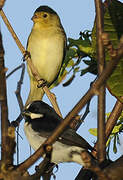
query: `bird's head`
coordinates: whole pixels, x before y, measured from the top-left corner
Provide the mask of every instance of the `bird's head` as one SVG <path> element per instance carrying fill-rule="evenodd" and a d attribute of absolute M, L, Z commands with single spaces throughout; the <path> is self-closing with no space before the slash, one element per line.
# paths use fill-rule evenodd
<path fill-rule="evenodd" d="M 57 27 L 60 23 L 60 20 L 58 15 L 57 14 L 54 10 L 47 6 L 40 6 L 40 7 L 35 10 L 37 11 L 35 11 L 33 16 L 32 19 L 35 25 L 36 24 L 40 24 L 40 26 L 45 27 L 53 26 L 57 25 Z"/>
<path fill-rule="evenodd" d="M 26 119 L 30 119 L 31 117 L 32 121 L 34 119 L 41 118 L 45 115 L 42 113 L 42 109 L 43 103 L 42 101 L 33 101 L 32 103 L 28 104 L 22 112 L 22 114 L 25 118 Z"/>

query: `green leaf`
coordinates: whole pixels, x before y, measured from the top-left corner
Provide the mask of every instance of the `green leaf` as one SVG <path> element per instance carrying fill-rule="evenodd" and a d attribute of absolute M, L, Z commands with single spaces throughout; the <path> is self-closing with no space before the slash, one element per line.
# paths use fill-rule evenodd
<path fill-rule="evenodd" d="M 97 137 L 97 128 L 90 128 L 89 130 L 90 134 L 91 134 Z"/>
<path fill-rule="evenodd" d="M 66 67 L 67 69 L 67 65 L 69 68 L 69 62 L 74 58 L 77 56 L 77 50 L 74 48 L 70 47 L 67 51 L 66 54 L 65 59 L 60 72 L 60 75 L 62 75 L 65 69 Z"/>
<path fill-rule="evenodd" d="M 93 59 L 89 60 L 83 60 L 83 61 L 87 66 L 88 64 L 88 67 L 84 69 L 81 70 L 81 75 L 79 76 L 81 76 L 88 72 L 93 74 L 96 75 L 97 75 L 97 61 L 96 61 Z"/>
<path fill-rule="evenodd" d="M 68 80 L 62 85 L 65 87 L 71 84 L 75 77 L 74 73 L 69 79 L 70 80 Z"/>
<path fill-rule="evenodd" d="M 120 2 L 116 0 L 112 0 L 109 7 L 105 8 L 104 21 L 104 31 L 108 33 L 109 35 L 109 37 L 112 43 L 114 48 L 118 48 L 118 45 L 120 41 L 121 36 L 123 33 L 123 3 Z M 120 62 L 115 70 L 111 76 L 108 80 L 107 82 L 107 86 L 112 95 L 113 95 L 119 99 L 119 100 L 123 102 L 123 100 L 119 97 L 123 96 L 123 57 L 120 61 Z M 94 25 L 92 33 L 92 48 L 96 50 L 96 23 L 94 23 Z M 106 61 L 107 63 L 110 59 L 110 56 L 107 50 L 106 51 Z M 97 59 L 96 55 L 95 58 Z"/>
<path fill-rule="evenodd" d="M 50 86 L 50 90 L 51 89 L 59 85 L 65 78 L 67 74 L 67 71 L 65 69 L 63 73 L 61 74 L 63 75 L 59 75 L 55 82 Z"/>
<path fill-rule="evenodd" d="M 117 144 L 121 145 L 120 142 L 119 135 L 117 133 Z"/>
<path fill-rule="evenodd" d="M 118 125 L 117 127 L 117 124 L 114 128 L 113 127 L 112 134 L 114 134 L 118 133 L 122 125 L 122 124 Z"/>
<path fill-rule="evenodd" d="M 78 72 L 80 67 L 76 67 L 75 69 L 74 67 L 74 73 Z"/>
<path fill-rule="evenodd" d="M 69 67 L 74 66 L 74 62 L 72 58 L 68 63 L 67 66 L 67 68 L 71 68 Z"/>
<path fill-rule="evenodd" d="M 79 50 L 80 51 L 87 55 L 91 57 L 93 57 L 93 50 L 91 46 L 90 41 L 84 40 L 80 38 L 76 40 L 71 38 L 68 39 L 69 41 L 70 46 L 76 46 Z"/>
<path fill-rule="evenodd" d="M 116 141 L 116 136 L 114 136 L 114 140 L 113 147 L 113 151 L 116 155 L 117 152 Z"/>

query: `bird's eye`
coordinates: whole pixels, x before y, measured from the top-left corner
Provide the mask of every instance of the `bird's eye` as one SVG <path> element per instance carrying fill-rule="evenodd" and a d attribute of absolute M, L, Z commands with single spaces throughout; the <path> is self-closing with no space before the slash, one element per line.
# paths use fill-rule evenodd
<path fill-rule="evenodd" d="M 37 108 L 35 106 L 31 105 L 30 106 L 28 110 L 31 112 L 36 112 L 37 110 Z"/>
<path fill-rule="evenodd" d="M 45 19 L 48 15 L 47 14 L 43 14 L 43 16 Z"/>

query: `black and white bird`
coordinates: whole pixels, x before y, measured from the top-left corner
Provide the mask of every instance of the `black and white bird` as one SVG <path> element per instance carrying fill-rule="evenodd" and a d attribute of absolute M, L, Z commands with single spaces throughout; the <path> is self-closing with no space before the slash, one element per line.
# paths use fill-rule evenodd
<path fill-rule="evenodd" d="M 24 130 L 29 143 L 34 150 L 37 150 L 41 145 L 52 133 L 56 128 L 62 121 L 62 118 L 56 113 L 54 109 L 47 104 L 42 101 L 33 101 L 33 102 L 27 105 L 22 113 L 25 119 Z M 83 151 L 93 150 L 93 147 L 84 139 L 72 129 L 68 126 L 53 145 L 53 148 L 51 156 L 51 162 L 56 164 L 64 162 L 75 162 L 79 164 L 84 165 L 84 163 L 82 159 L 81 154 Z"/>

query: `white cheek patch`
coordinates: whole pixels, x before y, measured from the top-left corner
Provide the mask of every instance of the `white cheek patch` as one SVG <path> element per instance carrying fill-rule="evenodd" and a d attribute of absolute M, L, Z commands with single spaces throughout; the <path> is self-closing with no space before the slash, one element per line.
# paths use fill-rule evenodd
<path fill-rule="evenodd" d="M 31 120 L 32 119 L 41 118 L 45 115 L 42 114 L 30 113 Z"/>

